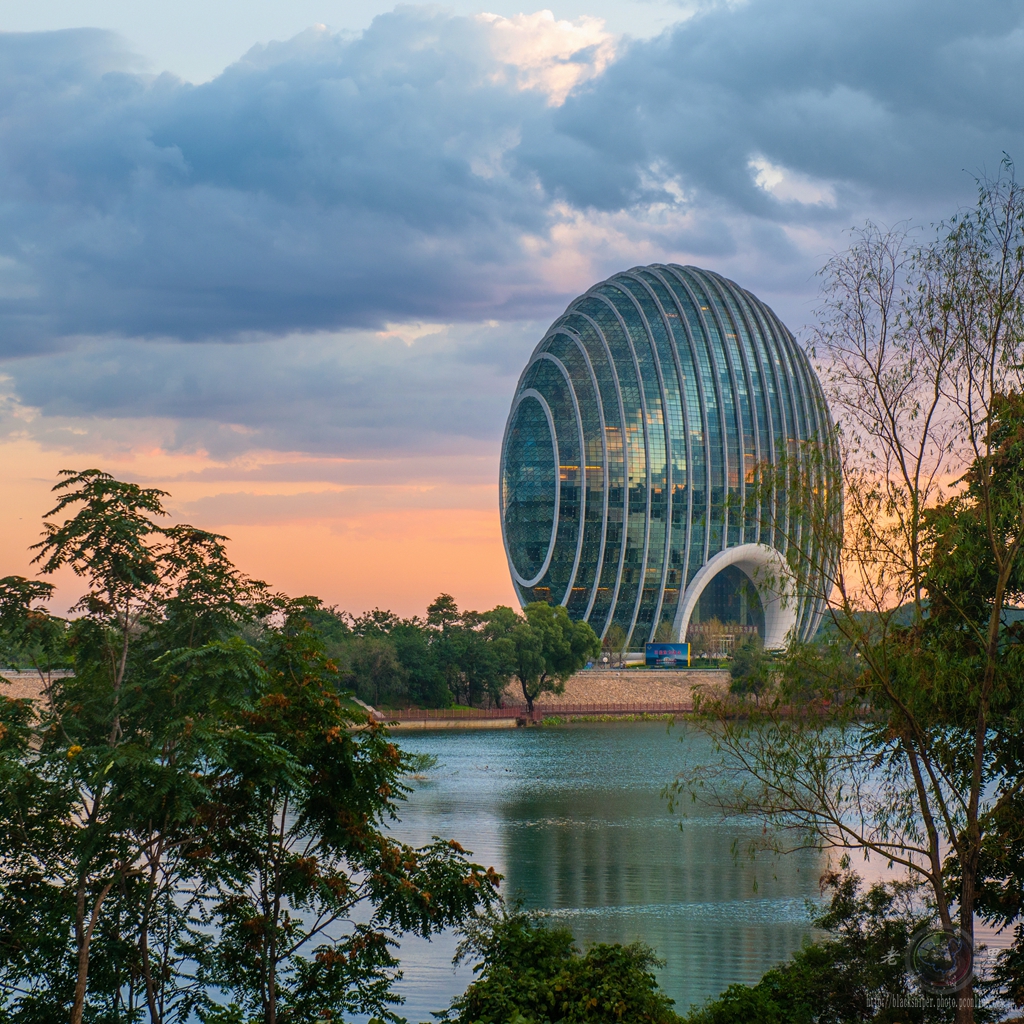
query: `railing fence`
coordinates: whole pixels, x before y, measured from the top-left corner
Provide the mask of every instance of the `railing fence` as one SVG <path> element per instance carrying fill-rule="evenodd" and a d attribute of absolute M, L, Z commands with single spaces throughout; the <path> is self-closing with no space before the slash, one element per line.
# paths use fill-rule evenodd
<path fill-rule="evenodd" d="M 513 706 L 487 709 L 463 708 L 377 710 L 373 716 L 379 721 L 410 721 L 468 719 L 531 719 L 536 721 L 551 716 L 667 714 L 687 713 L 694 709 L 691 701 L 671 703 L 601 703 L 579 704 L 549 704 L 535 703 L 532 716 L 525 706 Z"/>

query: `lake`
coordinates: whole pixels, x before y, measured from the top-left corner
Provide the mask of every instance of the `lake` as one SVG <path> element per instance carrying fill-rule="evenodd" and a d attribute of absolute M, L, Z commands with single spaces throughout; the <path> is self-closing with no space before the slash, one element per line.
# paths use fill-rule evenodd
<path fill-rule="evenodd" d="M 752 862 L 741 854 L 761 826 L 688 805 L 684 814 L 671 814 L 660 792 L 684 766 L 714 757 L 708 739 L 682 722 L 669 731 L 664 723 L 604 723 L 555 727 L 396 734 L 403 749 L 435 756 L 439 764 L 412 783 L 415 788 L 392 831 L 403 840 L 420 846 L 434 835 L 455 839 L 473 851 L 474 859 L 504 873 L 503 894 L 521 896 L 527 907 L 544 909 L 572 929 L 581 943 L 644 940 L 666 961 L 659 981 L 682 1012 L 736 982 L 754 983 L 767 968 L 787 958 L 810 933 L 805 901 L 819 897 L 818 880 L 825 866 L 822 856 L 808 851 L 776 859 L 762 855 Z M 451 970 L 456 937 L 445 934 L 431 941 L 405 939 L 400 953 L 405 976 L 399 987 L 407 1002 L 399 1011 L 413 1022 L 428 1021 L 473 979 L 469 966 Z"/>

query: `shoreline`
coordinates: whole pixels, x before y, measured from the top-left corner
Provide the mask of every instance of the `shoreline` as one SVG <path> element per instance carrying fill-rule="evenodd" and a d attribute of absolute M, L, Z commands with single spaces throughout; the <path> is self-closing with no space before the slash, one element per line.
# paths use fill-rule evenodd
<path fill-rule="evenodd" d="M 678 719 L 687 719 L 688 711 L 643 713 L 625 711 L 620 713 L 610 712 L 599 714 L 566 714 L 548 713 L 535 720 L 528 719 L 524 716 L 496 718 L 433 718 L 398 720 L 378 719 L 391 732 L 471 730 L 562 727 L 580 724 L 628 724 L 662 722 L 666 723 Z"/>

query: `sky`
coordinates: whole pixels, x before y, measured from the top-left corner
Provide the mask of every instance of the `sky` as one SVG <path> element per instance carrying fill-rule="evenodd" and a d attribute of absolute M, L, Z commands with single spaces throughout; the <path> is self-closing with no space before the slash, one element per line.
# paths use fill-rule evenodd
<path fill-rule="evenodd" d="M 496 516 L 499 445 L 517 377 L 546 328 L 572 298 L 613 272 L 652 262 L 685 262 L 723 273 L 771 304 L 799 338 L 813 322 L 822 263 L 864 222 L 933 224 L 973 201 L 977 177 L 1024 153 L 1024 1 L 821 0 L 572 0 L 551 10 L 469 0 L 446 6 L 334 0 L 0 1 L 0 575 L 34 573 L 28 558 L 59 469 L 94 467 L 168 491 L 172 518 L 226 534 L 242 569 L 294 595 L 312 593 L 353 613 L 376 606 L 414 615 L 442 590 L 472 609 L 514 603 Z M 64 576 L 57 602 L 72 603 L 81 584 Z"/>

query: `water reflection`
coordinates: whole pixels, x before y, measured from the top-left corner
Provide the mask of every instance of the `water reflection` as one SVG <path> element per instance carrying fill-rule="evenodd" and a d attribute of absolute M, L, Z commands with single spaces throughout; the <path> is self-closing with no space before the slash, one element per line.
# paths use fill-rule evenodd
<path fill-rule="evenodd" d="M 645 940 L 667 962 L 660 979 L 680 1010 L 714 995 L 733 982 L 755 982 L 768 967 L 786 958 L 809 933 L 804 900 L 817 897 L 822 860 L 810 853 L 754 862 L 737 855 L 756 836 L 755 825 L 730 821 L 691 805 L 685 818 L 669 814 L 659 791 L 685 763 L 713 757 L 707 741 L 694 731 L 651 723 L 499 731 L 420 733 L 401 737 L 404 748 L 437 756 L 439 766 L 418 782 L 395 831 L 410 842 L 423 843 L 435 834 L 456 838 L 474 851 L 474 858 L 505 873 L 505 895 L 519 895 L 527 906 L 545 909 L 570 926 L 582 943 Z M 426 1020 L 472 978 L 466 968 L 454 975 L 449 967 L 455 940 L 447 935 L 431 943 L 408 941 L 403 944 L 405 1013 L 411 1021 Z"/>

